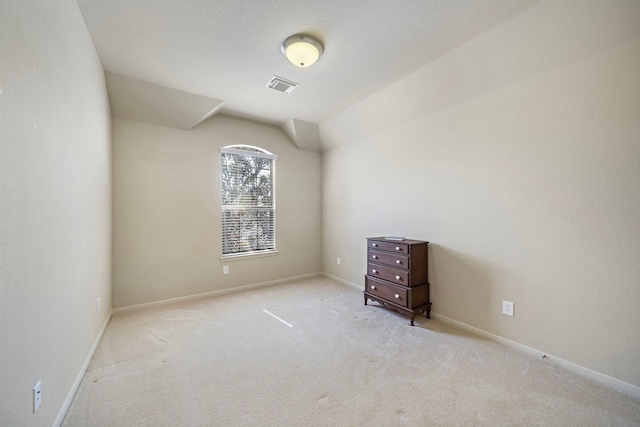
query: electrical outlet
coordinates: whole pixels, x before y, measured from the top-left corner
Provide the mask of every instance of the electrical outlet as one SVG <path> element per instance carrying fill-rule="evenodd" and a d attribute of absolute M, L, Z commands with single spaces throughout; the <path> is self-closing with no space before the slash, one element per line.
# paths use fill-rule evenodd
<path fill-rule="evenodd" d="M 509 316 L 513 317 L 514 315 L 514 304 L 513 302 L 505 301 L 503 299 L 502 308 L 502 313 Z"/>
<path fill-rule="evenodd" d="M 229 266 L 223 266 L 223 274 L 229 274 Z"/>
<path fill-rule="evenodd" d="M 341 259 L 339 256 L 337 259 L 337 265 L 340 266 L 341 264 Z"/>
<path fill-rule="evenodd" d="M 35 413 L 38 409 L 42 401 L 42 399 L 41 380 L 40 382 L 39 380 L 33 389 L 33 412 Z"/>
<path fill-rule="evenodd" d="M 97 312 L 100 313 L 101 309 L 101 298 L 97 298 Z"/>

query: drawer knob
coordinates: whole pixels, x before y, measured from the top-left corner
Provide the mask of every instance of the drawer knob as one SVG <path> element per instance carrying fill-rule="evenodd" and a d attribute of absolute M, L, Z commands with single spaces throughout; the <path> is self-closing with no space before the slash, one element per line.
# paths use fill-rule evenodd
<path fill-rule="evenodd" d="M 372 270 L 373 274 L 377 274 L 378 273 L 376 269 L 374 269 Z"/>
<path fill-rule="evenodd" d="M 398 275 L 396 275 L 396 280 L 400 280 L 402 278 Z"/>
<path fill-rule="evenodd" d="M 401 264 L 401 261 L 400 260 L 396 260 L 397 265 L 398 264 Z"/>
<path fill-rule="evenodd" d="M 375 243 L 372 244 L 373 247 L 377 247 L 378 245 Z"/>
<path fill-rule="evenodd" d="M 395 249 L 396 251 L 400 251 L 401 250 L 400 247 L 396 247 Z"/>
<path fill-rule="evenodd" d="M 400 295 L 399 294 L 395 294 L 395 298 L 398 299 L 400 298 Z"/>
<path fill-rule="evenodd" d="M 373 255 L 372 257 L 373 259 L 377 259 L 379 258 L 375 255 Z"/>
<path fill-rule="evenodd" d="M 376 289 L 375 285 L 371 285 L 371 289 L 375 290 Z"/>

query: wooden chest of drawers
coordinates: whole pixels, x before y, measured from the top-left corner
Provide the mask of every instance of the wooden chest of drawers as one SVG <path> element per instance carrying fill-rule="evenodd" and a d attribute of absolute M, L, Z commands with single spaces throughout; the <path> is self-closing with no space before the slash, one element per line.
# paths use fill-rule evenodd
<path fill-rule="evenodd" d="M 392 240 L 381 237 L 367 238 L 367 272 L 365 278 L 364 302 L 366 306 L 368 300 L 376 301 L 384 306 L 408 315 L 413 326 L 416 313 L 425 313 L 427 318 L 430 318 L 430 312 L 427 251 L 428 242 L 415 240 Z"/>

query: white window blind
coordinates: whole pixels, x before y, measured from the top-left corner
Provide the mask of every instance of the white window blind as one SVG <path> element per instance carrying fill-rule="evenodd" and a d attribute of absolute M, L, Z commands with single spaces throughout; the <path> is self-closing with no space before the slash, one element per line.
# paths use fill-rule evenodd
<path fill-rule="evenodd" d="M 222 176 L 222 236 L 223 256 L 275 251 L 275 217 L 274 166 L 277 156 L 259 148 L 250 146 L 231 146 L 221 148 Z"/>

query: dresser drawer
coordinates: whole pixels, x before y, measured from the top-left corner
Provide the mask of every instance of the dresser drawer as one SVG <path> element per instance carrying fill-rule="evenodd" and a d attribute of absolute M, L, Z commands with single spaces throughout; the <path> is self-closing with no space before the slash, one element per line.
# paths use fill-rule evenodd
<path fill-rule="evenodd" d="M 408 289 L 399 287 L 386 283 L 369 278 L 366 278 L 366 292 L 380 297 L 384 299 L 404 307 L 408 307 Z"/>
<path fill-rule="evenodd" d="M 405 255 L 382 252 L 372 250 L 368 250 L 368 260 L 372 262 L 383 264 L 395 267 L 397 268 L 408 269 L 410 268 L 409 263 L 409 257 Z"/>
<path fill-rule="evenodd" d="M 390 281 L 404 286 L 411 286 L 411 283 L 409 281 L 409 275 L 408 271 L 399 269 L 392 268 L 387 266 L 370 263 L 368 265 L 368 270 L 367 274 L 372 277 Z"/>
<path fill-rule="evenodd" d="M 375 241 L 370 240 L 368 243 L 370 248 L 397 253 L 406 254 L 408 253 L 408 244 L 400 243 L 400 241 L 397 242 Z"/>

